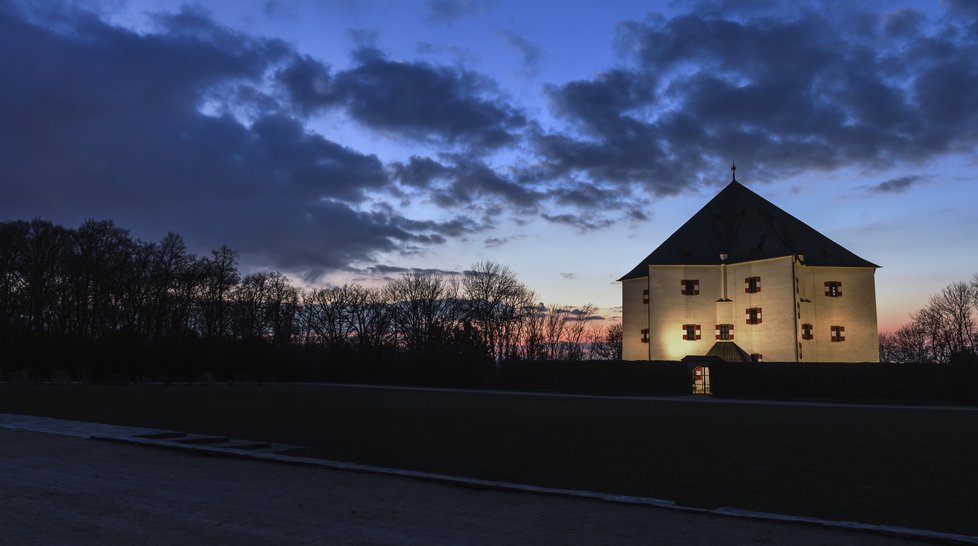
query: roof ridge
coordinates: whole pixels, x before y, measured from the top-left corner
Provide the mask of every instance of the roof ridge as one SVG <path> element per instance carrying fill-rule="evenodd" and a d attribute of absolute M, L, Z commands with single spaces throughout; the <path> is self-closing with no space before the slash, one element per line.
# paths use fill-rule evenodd
<path fill-rule="evenodd" d="M 732 180 L 640 263 L 619 280 L 646 277 L 648 265 L 720 265 L 720 253 L 729 255 L 724 263 L 738 263 L 785 256 L 804 255 L 806 264 L 849 267 L 879 267 L 846 249 L 736 180 Z"/>

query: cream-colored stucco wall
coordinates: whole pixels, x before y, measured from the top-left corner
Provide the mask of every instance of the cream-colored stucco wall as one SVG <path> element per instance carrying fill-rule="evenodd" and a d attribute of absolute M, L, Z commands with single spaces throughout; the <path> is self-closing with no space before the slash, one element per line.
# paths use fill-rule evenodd
<path fill-rule="evenodd" d="M 643 303 L 643 292 L 648 286 L 648 276 L 643 278 L 624 280 L 622 285 L 623 355 L 623 360 L 650 360 L 649 345 L 641 341 L 642 335 L 640 331 L 648 326 L 648 305 Z"/>
<path fill-rule="evenodd" d="M 802 361 L 815 362 L 879 362 L 879 349 L 875 287 L 875 269 L 868 267 L 863 268 L 847 267 L 809 267 L 798 264 L 800 324 L 808 323 L 813 325 L 814 340 L 804 340 L 799 337 L 802 348 Z M 838 297 L 825 296 L 825 281 L 838 281 L 842 283 L 842 295 Z M 835 325 L 844 326 L 845 341 L 832 343 L 830 327 Z"/>
<path fill-rule="evenodd" d="M 724 266 L 650 266 L 650 277 L 623 281 L 623 355 L 626 360 L 679 360 L 688 355 L 704 355 L 715 342 L 716 324 L 729 323 L 734 325 L 734 342 L 748 353 L 760 353 L 764 361 L 781 362 L 878 362 L 878 338 L 876 316 L 874 268 L 824 267 L 806 267 L 792 256 L 726 265 L 726 302 L 717 302 L 723 295 Z M 842 296 L 833 298 L 824 295 L 824 281 L 842 281 Z M 683 324 L 700 324 L 701 340 L 683 340 Z M 699 280 L 700 293 L 692 296 L 682 294 L 682 279 Z M 746 309 L 759 306 L 762 311 L 762 324 L 748 325 Z M 761 292 L 745 293 L 745 278 L 761 277 Z M 834 325 L 845 326 L 845 342 L 830 341 L 830 327 Z M 814 324 L 814 340 L 802 340 L 801 327 L 803 323 Z M 650 342 L 646 344 L 641 341 L 643 328 L 650 328 Z M 650 291 L 650 304 L 643 303 L 642 292 L 648 287 Z"/>
<path fill-rule="evenodd" d="M 679 360 L 688 355 L 704 355 L 715 342 L 714 331 L 716 312 L 716 302 L 720 293 L 720 281 L 719 268 L 714 266 L 652 266 L 650 270 L 651 298 L 650 341 L 652 360 Z M 683 324 L 701 324 L 701 340 L 683 340 Z M 682 279 L 699 280 L 700 294 L 691 296 L 682 294 Z"/>
<path fill-rule="evenodd" d="M 791 362 L 796 360 L 795 344 L 794 285 L 791 256 L 780 258 L 727 265 L 728 273 L 729 298 L 734 301 L 735 342 L 748 354 L 761 354 L 764 361 Z M 762 324 L 747 325 L 746 309 L 758 306 L 762 311 Z M 745 293 L 745 279 L 749 277 L 761 277 L 760 291 L 756 293 Z"/>

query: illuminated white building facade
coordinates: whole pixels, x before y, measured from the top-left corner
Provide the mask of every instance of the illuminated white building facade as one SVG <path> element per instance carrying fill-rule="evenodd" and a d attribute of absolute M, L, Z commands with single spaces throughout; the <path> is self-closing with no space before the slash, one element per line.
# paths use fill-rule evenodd
<path fill-rule="evenodd" d="M 731 361 L 806 362 L 879 362 L 875 285 L 875 264 L 860 258 L 734 180 L 626 276 L 621 278 L 623 293 L 623 356 L 625 360 L 680 360 L 689 355 L 712 355 Z"/>

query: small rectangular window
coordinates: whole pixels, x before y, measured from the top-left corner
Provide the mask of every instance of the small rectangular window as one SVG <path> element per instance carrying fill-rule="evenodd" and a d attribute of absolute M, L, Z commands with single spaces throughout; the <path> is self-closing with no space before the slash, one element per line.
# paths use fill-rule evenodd
<path fill-rule="evenodd" d="M 642 343 L 649 343 L 649 329 L 642 329 L 641 331 L 642 337 L 641 339 Z"/>
<path fill-rule="evenodd" d="M 750 325 L 756 325 L 762 323 L 762 311 L 760 307 L 746 309 L 746 323 Z"/>
<path fill-rule="evenodd" d="M 682 287 L 682 294 L 688 296 L 697 295 L 700 293 L 699 284 L 698 280 L 684 279 L 681 281 Z"/>
<path fill-rule="evenodd" d="M 807 340 L 812 340 L 814 336 L 813 333 L 813 324 L 802 324 L 802 339 Z"/>
<path fill-rule="evenodd" d="M 745 293 L 757 293 L 761 291 L 761 277 L 757 276 L 745 278 Z"/>
<path fill-rule="evenodd" d="M 842 296 L 842 292 L 841 288 L 842 284 L 840 281 L 825 281 L 825 295 L 831 297 L 838 297 Z"/>
<path fill-rule="evenodd" d="M 686 340 L 692 341 L 701 339 L 701 326 L 696 324 L 683 324 L 683 339 Z"/>
<path fill-rule="evenodd" d="M 730 324 L 720 324 L 716 326 L 716 340 L 722 340 L 729 341 L 734 339 L 734 325 Z"/>
<path fill-rule="evenodd" d="M 763 355 L 759 353 L 753 353 L 750 355 L 751 361 L 752 362 L 762 362 L 763 359 Z"/>
<path fill-rule="evenodd" d="M 831 342 L 841 342 L 845 341 L 844 330 L 845 332 L 845 326 L 831 326 Z"/>
<path fill-rule="evenodd" d="M 650 300 L 649 294 L 649 290 L 644 288 L 643 293 L 643 302 L 644 304 L 648 304 Z"/>

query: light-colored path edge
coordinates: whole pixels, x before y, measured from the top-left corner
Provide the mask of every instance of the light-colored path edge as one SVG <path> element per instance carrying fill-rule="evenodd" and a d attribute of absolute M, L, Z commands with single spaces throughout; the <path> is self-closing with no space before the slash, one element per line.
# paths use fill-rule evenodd
<path fill-rule="evenodd" d="M 620 495 L 591 491 L 548 487 L 510 482 L 471 478 L 435 473 L 281 454 L 231 450 L 205 445 L 169 443 L 138 437 L 147 434 L 175 431 L 138 427 L 131 427 L 17 414 L 0 414 L 0 428 L 81 437 L 96 440 L 220 456 L 403 477 L 466 487 L 570 497 L 720 516 L 816 526 L 949 544 L 978 545 L 978 536 L 973 536 L 896 526 L 834 520 L 747 510 L 727 507 L 713 508 L 701 508 L 681 505 L 670 500 L 636 496 Z"/>

